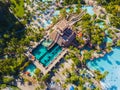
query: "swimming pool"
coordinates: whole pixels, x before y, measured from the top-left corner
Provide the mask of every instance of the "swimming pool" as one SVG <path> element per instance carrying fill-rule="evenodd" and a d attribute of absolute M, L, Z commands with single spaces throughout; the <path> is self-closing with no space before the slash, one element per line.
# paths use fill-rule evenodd
<path fill-rule="evenodd" d="M 112 43 L 114 41 L 112 39 L 107 36 L 107 37 L 104 38 L 104 42 L 108 43 Z"/>
<path fill-rule="evenodd" d="M 101 58 L 96 59 L 92 61 L 89 61 L 87 64 L 88 67 L 92 70 L 98 70 L 102 73 L 106 71 L 110 72 L 109 73 L 104 80 L 101 81 L 101 83 L 103 87 L 104 90 L 120 90 L 120 72 L 119 74 L 120 68 L 120 47 L 116 47 L 112 49 L 114 50 L 110 53 Z"/>
<path fill-rule="evenodd" d="M 103 22 L 99 22 L 101 23 L 98 23 L 100 28 L 104 28 Z"/>
<path fill-rule="evenodd" d="M 46 21 L 48 20 L 44 20 L 43 28 L 45 28 L 49 26 L 52 22 L 51 20 Z"/>
<path fill-rule="evenodd" d="M 35 65 L 31 64 L 30 65 L 26 67 L 25 71 L 30 73 L 31 76 L 33 76 L 36 69 Z"/>
<path fill-rule="evenodd" d="M 57 56 L 62 50 L 62 48 L 57 44 L 56 44 L 49 50 L 48 51 L 46 46 L 43 45 L 45 44 L 40 44 L 39 46 L 32 51 L 32 53 L 35 57 L 38 61 L 39 60 L 40 63 L 44 65 L 42 66 L 47 66 L 56 58 L 54 57 L 58 57 Z M 42 41 L 45 42 L 47 41 Z"/>
<path fill-rule="evenodd" d="M 53 14 L 53 16 L 58 16 L 60 13 L 59 9 L 58 11 L 57 9 Z"/>
<path fill-rule="evenodd" d="M 69 13 L 70 11 L 70 9 L 68 8 L 66 8 L 66 12 Z"/>
<path fill-rule="evenodd" d="M 56 10 L 53 14 L 53 16 L 58 16 L 60 14 L 60 10 Z M 69 13 L 70 12 L 70 8 L 66 8 L 66 12 Z M 74 11 L 75 12 L 77 8 L 75 6 Z"/>
<path fill-rule="evenodd" d="M 87 10 L 87 13 L 91 15 L 94 15 L 93 7 L 91 6 L 82 6 L 83 11 L 84 10 Z"/>

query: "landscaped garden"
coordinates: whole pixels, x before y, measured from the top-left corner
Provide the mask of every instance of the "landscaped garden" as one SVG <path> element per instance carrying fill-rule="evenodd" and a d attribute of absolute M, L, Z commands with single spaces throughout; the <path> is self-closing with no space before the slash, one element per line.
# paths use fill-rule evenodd
<path fill-rule="evenodd" d="M 0 89 L 7 87 L 12 88 L 19 89 L 12 83 L 18 80 L 25 82 L 28 82 L 28 87 L 31 83 L 34 85 L 38 84 L 36 90 L 43 90 L 47 87 L 51 87 L 55 85 L 62 89 L 68 89 L 72 85 L 76 90 L 91 89 L 95 90 L 106 89 L 120 89 L 118 73 L 120 63 L 119 58 L 120 48 L 119 50 L 120 42 L 120 14 L 119 5 L 120 1 L 118 0 L 112 1 L 114 0 L 98 0 L 94 1 L 86 2 L 88 4 L 85 4 L 84 0 L 65 0 L 61 3 L 59 0 L 55 1 L 47 1 L 11 0 L 7 2 L 3 0 L 0 3 L 0 63 Z M 34 57 L 30 57 L 36 60 L 44 66 L 46 67 L 50 65 L 54 60 L 60 52 L 62 52 L 61 48 L 56 44 L 49 50 L 46 49 L 48 43 L 44 42 L 41 44 L 45 47 L 33 47 L 41 40 L 54 31 L 52 27 L 61 20 L 65 19 L 68 21 L 75 21 L 71 18 L 77 17 L 84 9 L 86 13 L 81 16 L 81 19 L 71 26 L 71 29 L 76 33 L 76 37 L 73 41 L 69 47 L 61 47 L 69 50 L 65 57 L 63 57 L 61 61 L 54 66 L 51 71 L 44 75 L 40 69 L 36 67 L 34 62 L 29 60 L 30 58 L 26 57 L 26 53 L 30 50 Z"/>

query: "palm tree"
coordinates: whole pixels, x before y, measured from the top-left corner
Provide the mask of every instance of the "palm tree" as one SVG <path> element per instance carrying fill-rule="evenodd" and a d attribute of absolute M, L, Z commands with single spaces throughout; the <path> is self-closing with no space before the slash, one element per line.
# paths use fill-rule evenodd
<path fill-rule="evenodd" d="M 60 81 L 57 77 L 56 82 L 56 83 L 60 83 Z"/>
<path fill-rule="evenodd" d="M 74 8 L 71 8 L 70 10 L 70 14 L 74 13 Z"/>
<path fill-rule="evenodd" d="M 60 14 L 62 18 L 66 17 L 67 15 L 66 9 L 64 8 L 60 10 Z"/>
<path fill-rule="evenodd" d="M 66 84 L 62 84 L 63 89 L 65 90 L 67 87 L 67 85 Z"/>
<path fill-rule="evenodd" d="M 82 63 L 85 67 L 86 65 L 86 61 L 90 59 L 91 57 L 91 52 L 90 52 L 86 50 L 87 51 L 84 51 L 83 55 L 82 53 L 83 58 Z"/>
<path fill-rule="evenodd" d="M 115 7 L 117 15 L 118 16 L 120 16 L 120 6 L 118 5 L 115 6 Z"/>
<path fill-rule="evenodd" d="M 117 46 L 120 46 L 120 40 L 117 40 Z"/>

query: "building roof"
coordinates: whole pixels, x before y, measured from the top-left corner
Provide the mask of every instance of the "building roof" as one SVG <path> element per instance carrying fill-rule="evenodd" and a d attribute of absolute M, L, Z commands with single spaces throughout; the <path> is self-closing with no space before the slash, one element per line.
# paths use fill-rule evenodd
<path fill-rule="evenodd" d="M 64 20 L 59 21 L 54 27 L 53 29 L 55 30 L 51 32 L 49 36 L 49 38 L 53 40 L 55 44 L 56 43 L 59 44 L 61 46 L 62 46 L 66 45 L 67 47 L 67 44 L 71 42 L 74 38 L 74 34 L 70 27 L 69 28 L 68 21 L 66 19 L 62 19 Z M 68 39 L 69 39 L 69 40 L 68 41 Z"/>
<path fill-rule="evenodd" d="M 67 25 L 68 21 L 65 19 L 63 19 L 57 23 L 54 27 L 53 29 L 54 29 L 50 34 L 50 38 L 53 40 L 55 40 L 57 36 L 61 34 L 62 34 L 62 32 L 68 27 L 68 23 Z M 58 33 L 59 33 L 60 34 L 58 34 Z"/>
<path fill-rule="evenodd" d="M 55 25 L 55 29 L 57 30 L 61 30 L 63 32 L 65 29 L 66 28 L 68 27 L 68 21 L 65 19 L 64 19 L 60 21 Z"/>

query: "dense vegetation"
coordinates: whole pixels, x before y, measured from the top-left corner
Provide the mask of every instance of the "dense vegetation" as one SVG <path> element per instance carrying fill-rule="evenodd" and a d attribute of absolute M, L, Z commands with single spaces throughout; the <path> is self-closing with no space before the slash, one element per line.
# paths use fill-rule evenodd
<path fill-rule="evenodd" d="M 65 5 L 69 5 L 76 4 L 84 3 L 84 0 L 64 0 L 63 4 Z"/>
<path fill-rule="evenodd" d="M 24 0 L 10 0 L 11 4 L 11 7 L 14 13 L 17 17 L 22 18 L 24 15 Z"/>
<path fill-rule="evenodd" d="M 44 33 L 44 29 L 35 30 L 38 32 L 34 32 L 31 28 L 27 28 L 27 31 L 24 25 L 9 11 L 9 9 L 11 5 L 9 2 L 0 2 L 0 33 L 0 83 L 7 84 L 12 80 L 8 78 L 10 78 L 18 75 L 20 71 L 24 69 L 22 66 L 24 67 L 25 62 L 27 61 L 27 57 L 25 57 L 24 53 L 26 50 L 31 40 L 34 41 L 38 41 L 42 38 Z M 18 14 L 22 12 L 20 10 Z M 8 77 L 7 78 L 7 79 L 4 78 Z"/>
<path fill-rule="evenodd" d="M 17 49 L 16 48 L 21 46 L 18 44 L 21 39 L 21 37 L 25 36 L 24 35 L 24 32 L 22 32 L 18 34 L 17 32 L 20 30 L 24 29 L 24 25 L 23 25 L 15 18 L 13 14 L 10 13 L 8 9 L 9 7 L 9 3 L 4 3 L 0 2 L 0 17 L 3 17 L 1 18 L 0 19 L 0 79 L 1 77 L 0 83 L 7 83 L 10 81 L 8 80 L 7 82 L 4 80 L 5 76 L 10 75 L 8 76 L 15 75 L 17 74 L 20 67 L 23 63 L 25 61 L 25 57 L 21 54 L 18 52 L 24 49 L 21 48 Z M 18 56 L 14 53 L 19 53 Z M 5 57 L 6 55 L 6 61 L 5 59 L 4 55 Z"/>
<path fill-rule="evenodd" d="M 31 63 L 32 62 L 28 62 L 27 57 L 25 57 L 24 53 L 30 46 L 30 41 L 39 41 L 45 34 L 45 30 L 40 28 L 41 29 L 36 29 L 28 28 L 26 29 L 25 25 L 27 22 L 28 17 L 31 16 L 29 12 L 27 13 L 25 12 L 24 1 L 25 0 L 10 0 L 10 2 L 5 2 L 5 0 L 2 0 L 2 2 L 0 2 L 0 48 L 0 83 L 3 87 L 11 83 L 10 82 L 14 80 L 14 77 L 19 75 L 19 72 L 25 70 L 23 69 Z M 96 19 L 96 15 L 90 16 L 89 14 L 85 14 L 82 18 L 81 21 L 77 22 L 73 27 L 76 33 L 78 31 L 82 33 L 82 37 L 77 36 L 76 39 L 80 46 L 91 45 L 91 48 L 96 50 L 99 49 L 100 45 L 104 43 L 103 40 L 105 36 L 105 32 L 104 32 L 107 27 L 105 28 L 100 28 L 100 27 L 96 25 L 96 23 L 103 22 L 102 20 Z M 77 86 L 76 90 L 80 90 L 84 89 L 83 86 L 85 84 L 85 80 L 93 85 L 93 81 L 92 83 L 89 79 L 85 77 L 83 78 L 80 70 L 77 69 L 85 68 L 82 66 L 85 66 L 87 60 L 90 59 L 94 50 L 89 51 L 85 51 L 83 55 L 84 57 L 81 59 L 82 56 L 80 50 L 71 46 L 70 46 L 68 55 L 66 55 L 65 59 L 68 60 L 68 59 L 72 59 L 73 63 L 73 68 L 72 72 L 66 72 L 69 74 L 69 78 L 66 79 L 66 84 L 71 83 L 77 85 L 78 83 L 78 88 Z M 97 0 L 99 4 L 104 6 L 110 15 L 111 19 L 110 18 L 111 25 L 120 28 L 120 9 L 119 11 L 120 5 L 120 1 L 118 0 Z M 63 5 L 67 5 L 78 4 L 76 12 L 77 14 L 81 12 L 80 8 L 81 4 L 79 3 L 83 1 L 84 0 L 64 0 Z M 49 78 L 52 75 L 48 74 L 44 76 L 39 75 L 41 74 L 40 69 L 36 69 L 35 73 L 37 77 L 37 80 L 43 84 L 42 82 L 44 81 L 46 82 Z M 67 14 L 69 14 L 73 13 L 74 9 L 73 7 L 70 7 L 70 13 L 67 13 L 65 8 L 61 9 L 60 12 L 62 17 L 67 17 Z M 105 77 L 107 73 L 105 73 L 105 75 L 100 74 L 100 72 L 96 71 L 95 70 L 96 76 L 96 78 L 98 81 Z M 110 35 L 108 35 L 109 37 L 114 38 L 114 34 L 111 29 L 109 31 Z M 54 25 L 58 20 L 58 17 L 54 17 L 53 21 Z M 120 46 L 120 40 L 118 40 L 116 45 Z M 10 8 L 12 12 L 9 11 L 9 7 Z M 53 71 L 56 73 L 57 69 Z M 29 0 L 27 0 L 27 3 L 29 3 Z M 67 85 L 63 85 L 64 88 Z M 25 14 L 29 16 L 26 17 Z M 79 29 L 82 28 L 82 31 Z M 109 46 L 112 44 L 110 43 L 111 44 L 107 46 Z M 42 9 L 45 10 L 45 9 L 46 8 Z M 59 80 L 56 81 L 59 82 Z"/>
<path fill-rule="evenodd" d="M 104 6 L 108 13 L 112 14 L 111 17 L 110 21 L 112 26 L 116 26 L 114 27 L 120 28 L 120 0 L 97 0 L 99 4 Z"/>

